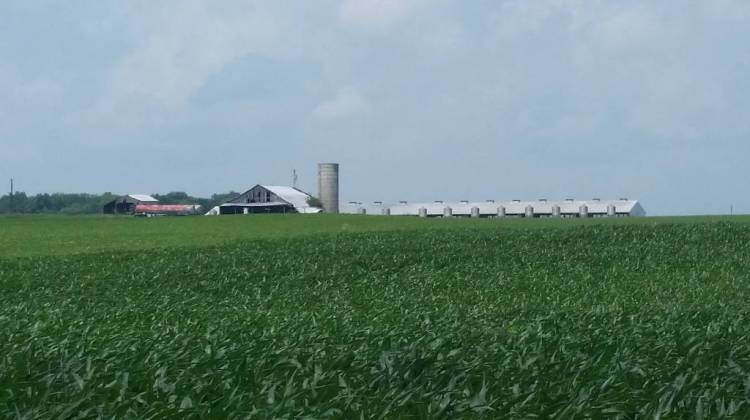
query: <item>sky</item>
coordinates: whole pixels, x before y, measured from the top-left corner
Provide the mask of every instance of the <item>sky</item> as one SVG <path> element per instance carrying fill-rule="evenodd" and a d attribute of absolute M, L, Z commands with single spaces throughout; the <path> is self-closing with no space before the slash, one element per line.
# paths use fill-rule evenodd
<path fill-rule="evenodd" d="M 605 198 L 635 197 L 651 215 L 709 214 L 750 213 L 750 6 L 747 0 L 609 0 L 344 0 L 288 1 L 162 0 L 98 1 L 4 0 L 0 4 L 0 180 L 14 178 L 18 189 L 28 192 L 163 193 L 182 190 L 196 196 L 249 188 L 258 183 L 289 185 L 296 168 L 301 188 L 317 194 L 317 162 L 338 162 L 341 166 L 341 201 L 356 201 Z"/>

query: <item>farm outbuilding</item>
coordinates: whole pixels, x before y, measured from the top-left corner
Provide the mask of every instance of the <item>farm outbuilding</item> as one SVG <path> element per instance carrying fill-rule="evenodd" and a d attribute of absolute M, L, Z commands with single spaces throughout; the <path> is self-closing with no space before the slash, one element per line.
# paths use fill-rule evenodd
<path fill-rule="evenodd" d="M 197 214 L 200 211 L 201 205 L 185 204 L 139 204 L 135 206 L 134 213 L 137 216 L 150 216 L 173 215 L 180 216 Z"/>
<path fill-rule="evenodd" d="M 409 202 L 403 201 L 393 205 L 376 202 L 371 203 L 351 202 L 343 208 L 343 212 L 353 214 L 418 216 L 425 217 L 443 217 L 447 216 L 470 217 L 525 217 L 529 218 L 556 217 L 568 218 L 591 217 L 624 217 L 645 216 L 646 212 L 638 201 L 625 198 L 614 200 L 608 200 L 595 198 L 590 200 L 577 200 L 573 199 L 559 200 L 551 200 L 543 199 L 532 201 L 515 200 L 507 201 L 486 200 L 481 202 L 464 200 L 460 201 Z"/>
<path fill-rule="evenodd" d="M 103 206 L 102 211 L 105 214 L 133 214 L 136 206 L 140 204 L 158 204 L 158 200 L 149 195 L 141 194 L 127 194 L 107 203 Z"/>
<path fill-rule="evenodd" d="M 311 195 L 294 187 L 286 186 L 279 186 L 261 185 L 259 184 L 229 201 L 216 207 L 208 212 L 207 215 L 243 214 L 268 213 L 317 213 L 322 212 L 320 208 L 308 205 Z"/>

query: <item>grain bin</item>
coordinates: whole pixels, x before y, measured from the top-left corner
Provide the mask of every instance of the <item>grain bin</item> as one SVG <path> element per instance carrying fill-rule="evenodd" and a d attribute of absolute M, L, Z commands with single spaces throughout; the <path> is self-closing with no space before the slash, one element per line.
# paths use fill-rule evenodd
<path fill-rule="evenodd" d="M 339 163 L 318 163 L 318 174 L 319 198 L 323 206 L 323 210 L 327 213 L 339 213 Z"/>

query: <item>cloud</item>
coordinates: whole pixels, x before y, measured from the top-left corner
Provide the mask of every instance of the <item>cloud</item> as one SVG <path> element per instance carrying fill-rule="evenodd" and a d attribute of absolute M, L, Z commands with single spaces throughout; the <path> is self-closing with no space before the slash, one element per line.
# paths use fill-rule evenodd
<path fill-rule="evenodd" d="M 648 8 L 641 6 L 632 6 L 603 11 L 596 19 L 596 25 L 591 37 L 600 42 L 604 47 L 613 50 L 641 49 L 659 47 L 667 34 L 662 30 L 665 26 L 658 14 Z"/>
<path fill-rule="evenodd" d="M 110 79 L 109 90 L 102 106 L 116 108 L 133 106 L 137 108 L 148 106 L 169 110 L 178 109 L 186 105 L 192 95 L 214 74 L 236 59 L 251 54 L 269 54 L 282 44 L 283 24 L 280 18 L 261 2 L 251 1 L 238 6 L 230 6 L 228 2 L 217 1 L 188 0 L 175 3 L 158 3 L 157 7 L 150 4 L 144 8 L 148 11 L 144 17 L 140 10 L 136 11 L 134 30 L 136 39 L 134 48 L 116 64 Z"/>
<path fill-rule="evenodd" d="M 417 11 L 418 7 L 425 3 L 421 0 L 344 0 L 339 9 L 339 19 L 346 24 L 370 30 L 382 30 L 387 29 L 396 24 L 405 20 Z"/>
<path fill-rule="evenodd" d="M 356 115 L 368 112 L 372 108 L 367 98 L 357 91 L 350 89 L 342 89 L 332 98 L 317 105 L 313 111 L 313 115 L 320 120 L 337 120 L 346 119 Z"/>
<path fill-rule="evenodd" d="M 530 37 L 542 34 L 556 33 L 559 41 L 578 41 L 585 45 L 593 43 L 602 48 L 616 50 L 642 48 L 648 48 L 666 34 L 663 29 L 667 26 L 662 16 L 673 11 L 671 9 L 634 2 L 625 3 L 575 0 L 543 0 L 533 1 L 511 0 L 504 3 L 489 15 L 490 36 L 489 41 L 514 43 L 534 41 Z"/>
<path fill-rule="evenodd" d="M 428 52 L 437 57 L 453 57 L 469 51 L 472 46 L 472 40 L 463 25 L 454 21 L 446 21 L 430 30 L 420 31 L 415 43 L 415 47 L 418 52 Z"/>
<path fill-rule="evenodd" d="M 575 26 L 575 20 L 579 19 L 589 9 L 594 8 L 593 4 L 586 5 L 580 0 L 538 0 L 534 1 L 516 0 L 510 0 L 501 3 L 499 7 L 488 15 L 490 30 L 493 40 L 514 40 L 527 34 L 543 31 L 552 27 L 559 28 L 561 23 L 566 27 Z"/>
<path fill-rule="evenodd" d="M 0 92 L 4 92 L 0 97 L 0 133 L 40 126 L 40 120 L 44 120 L 48 124 L 56 121 L 59 116 L 60 108 L 64 106 L 65 88 L 59 81 L 48 75 L 38 75 L 28 76 L 10 66 L 0 62 Z M 0 136 L 0 144 L 5 139 Z"/>
<path fill-rule="evenodd" d="M 750 20 L 750 3 L 745 0 L 713 0 L 709 2 L 701 3 L 700 4 L 704 9 L 703 14 L 713 19 L 721 21 L 730 21 L 741 22 Z"/>

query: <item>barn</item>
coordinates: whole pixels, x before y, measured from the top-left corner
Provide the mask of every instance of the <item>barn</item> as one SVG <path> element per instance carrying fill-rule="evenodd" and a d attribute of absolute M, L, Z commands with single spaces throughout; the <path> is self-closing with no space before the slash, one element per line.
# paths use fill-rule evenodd
<path fill-rule="evenodd" d="M 137 216 L 161 216 L 168 215 L 181 216 L 197 214 L 200 210 L 201 206 L 192 204 L 139 204 L 135 206 L 134 213 Z"/>
<path fill-rule="evenodd" d="M 462 217 L 514 217 L 537 218 L 551 217 L 574 218 L 599 217 L 630 217 L 645 216 L 646 212 L 638 200 L 625 198 L 615 199 L 603 199 L 595 198 L 588 200 L 578 200 L 570 198 L 563 200 L 522 200 L 498 201 L 494 200 L 476 201 L 448 201 L 420 202 L 411 203 L 405 201 L 391 205 L 380 202 L 369 203 L 351 202 L 344 209 L 344 213 L 379 215 L 394 215 L 433 217 L 455 216 Z"/>
<path fill-rule="evenodd" d="M 311 195 L 297 188 L 288 186 L 280 186 L 262 185 L 258 184 L 245 192 L 234 198 L 228 202 L 220 205 L 208 212 L 207 215 L 246 214 L 295 213 L 318 213 L 322 211 L 320 208 L 312 206 L 307 202 L 311 199 Z"/>
<path fill-rule="evenodd" d="M 141 194 L 130 194 L 122 196 L 103 205 L 102 212 L 105 214 L 133 214 L 137 205 L 142 204 L 158 204 L 158 200 L 149 195 Z"/>

